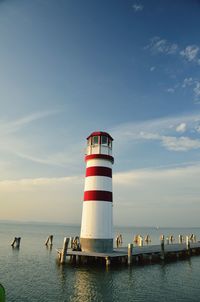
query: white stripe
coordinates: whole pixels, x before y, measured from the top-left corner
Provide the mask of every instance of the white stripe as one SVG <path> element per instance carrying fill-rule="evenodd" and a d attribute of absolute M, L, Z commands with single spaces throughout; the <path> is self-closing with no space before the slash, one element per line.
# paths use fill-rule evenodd
<path fill-rule="evenodd" d="M 112 168 L 112 163 L 110 161 L 102 159 L 90 159 L 92 160 L 87 160 L 86 168 L 89 167 L 97 166 L 104 167 Z"/>
<path fill-rule="evenodd" d="M 103 176 L 90 176 L 85 178 L 85 186 L 84 190 L 86 191 L 91 190 L 97 190 L 108 191 L 112 192 L 112 178 Z"/>
<path fill-rule="evenodd" d="M 81 238 L 88 238 L 105 239 L 109 239 L 113 238 L 113 223 L 112 204 L 111 202 L 93 201 L 84 201 L 83 204 L 82 222 L 81 227 Z"/>

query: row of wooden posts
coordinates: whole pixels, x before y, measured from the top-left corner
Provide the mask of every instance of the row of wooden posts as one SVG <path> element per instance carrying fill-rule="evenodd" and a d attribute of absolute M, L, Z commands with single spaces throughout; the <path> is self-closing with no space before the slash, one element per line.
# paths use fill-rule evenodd
<path fill-rule="evenodd" d="M 79 237 L 77 236 L 75 237 L 69 237 L 71 238 L 66 237 L 64 238 L 63 245 L 62 249 L 58 252 L 59 256 L 59 260 L 60 264 L 64 264 L 66 262 L 66 258 L 68 246 L 73 250 L 77 251 L 81 251 Z M 187 236 L 184 239 L 183 235 L 179 235 L 179 242 L 180 244 L 184 242 L 186 243 L 186 250 L 190 251 L 190 242 L 196 242 L 196 236 L 192 234 L 193 235 Z M 166 237 L 166 240 L 164 235 L 161 235 L 160 238 L 161 250 L 160 255 L 160 257 L 163 261 L 165 258 L 165 244 L 169 245 L 169 237 Z M 133 261 L 133 247 L 134 247 L 133 243 L 129 243 L 128 245 L 128 249 L 127 258 L 128 265 L 131 265 Z M 11 245 L 14 248 L 18 248 L 20 247 L 21 237 L 15 237 Z M 52 247 L 53 243 L 53 235 L 50 235 L 45 242 L 46 247 Z M 118 243 L 117 247 L 123 246 L 122 245 L 122 236 L 120 233 L 117 237 L 116 244 Z M 141 235 L 137 235 L 139 239 L 139 240 L 135 246 L 143 246 L 143 240 L 141 240 L 142 236 Z M 110 261 L 109 257 L 106 257 L 106 265 L 110 265 Z M 174 238 L 171 238 L 170 241 L 172 243 L 174 242 Z"/>
<path fill-rule="evenodd" d="M 161 235 L 160 238 L 161 249 L 161 253 L 160 257 L 162 261 L 163 260 L 165 259 L 165 239 L 164 235 Z M 130 243 L 128 245 L 128 265 L 131 265 L 132 263 L 133 258 L 132 255 L 133 249 L 133 245 L 134 244 Z M 186 250 L 190 253 L 190 242 L 196 242 L 196 235 L 195 237 L 195 241 L 191 238 L 194 238 L 190 236 L 186 236 L 185 239 L 186 246 Z M 182 244 L 184 242 L 183 237 L 182 235 L 179 235 L 179 244 Z M 166 241 L 166 243 L 169 244 L 169 241 L 167 236 Z M 173 243 L 173 240 L 172 241 Z"/>
<path fill-rule="evenodd" d="M 148 244 L 151 242 L 151 239 L 149 235 L 146 235 L 143 239 L 143 236 L 139 235 L 135 235 L 133 238 L 133 243 L 139 246 L 143 246 L 143 245 L 145 241 L 147 245 Z M 183 235 L 179 235 L 178 238 L 178 242 L 181 243 L 185 242 L 188 240 L 190 240 L 190 242 L 197 242 L 196 235 L 192 234 L 190 235 L 185 237 L 185 240 Z M 166 244 L 169 244 L 174 242 L 175 240 L 174 236 L 172 235 L 166 237 L 166 240 L 164 235 L 160 235 L 160 241 L 166 241 Z M 70 237 L 71 245 L 74 245 L 73 247 L 78 250 L 79 247 L 75 245 L 79 245 L 79 237 L 77 236 L 75 237 Z M 11 245 L 13 247 L 19 248 L 20 247 L 21 237 L 14 237 L 14 239 Z M 118 247 L 122 246 L 123 241 L 122 240 L 122 235 L 120 234 L 118 234 L 115 239 L 116 245 L 116 247 Z M 45 243 L 46 246 L 52 246 L 53 244 L 53 235 L 49 235 L 46 240 Z"/>
<path fill-rule="evenodd" d="M 143 246 L 143 245 L 145 241 L 148 245 L 151 241 L 150 235 L 143 236 L 139 235 L 135 235 L 133 239 L 133 243 L 139 246 Z M 188 240 L 191 242 L 196 242 L 196 235 L 192 234 L 190 235 L 185 237 L 185 240 L 183 235 L 179 235 L 178 237 L 178 241 L 179 243 L 183 243 L 187 241 Z M 80 247 L 79 238 L 78 236 L 74 237 L 70 237 L 71 247 L 72 249 L 72 246 L 75 250 L 79 250 Z M 165 237 L 162 233 L 160 236 L 160 240 L 161 242 L 166 241 L 166 244 L 169 244 L 174 242 L 175 240 L 174 236 L 172 235 Z M 20 247 L 21 237 L 14 237 L 14 239 L 11 245 L 13 247 L 18 248 Z M 122 239 L 122 235 L 120 234 L 118 234 L 115 239 L 116 245 L 116 247 L 121 247 L 123 242 Z M 45 243 L 46 246 L 52 246 L 53 244 L 53 235 L 49 235 L 46 240 Z"/>
<path fill-rule="evenodd" d="M 138 234 L 133 237 L 133 244 L 135 244 L 138 246 L 143 246 L 145 242 L 147 244 L 151 243 L 151 239 L 149 234 L 143 237 L 142 235 Z M 179 234 L 178 239 L 178 243 L 182 244 L 182 243 L 186 242 L 187 239 L 185 238 L 188 237 L 191 242 L 196 242 L 196 235 L 192 234 L 188 236 L 187 235 L 184 239 L 184 236 Z M 173 235 L 168 235 L 165 240 L 165 237 L 162 233 L 160 236 L 160 241 L 164 241 L 163 240 L 167 243 L 166 244 L 174 243 L 175 241 L 175 239 Z M 123 241 L 122 240 L 122 235 L 120 234 L 118 234 L 115 239 L 116 245 L 116 247 L 118 247 L 122 246 Z"/>
<path fill-rule="evenodd" d="M 22 237 L 14 237 L 14 238 L 11 244 L 12 247 L 18 249 L 20 248 L 21 238 Z M 53 244 L 53 235 L 49 235 L 51 236 L 48 236 L 47 240 L 45 241 L 45 245 L 48 246 L 52 246 Z"/>

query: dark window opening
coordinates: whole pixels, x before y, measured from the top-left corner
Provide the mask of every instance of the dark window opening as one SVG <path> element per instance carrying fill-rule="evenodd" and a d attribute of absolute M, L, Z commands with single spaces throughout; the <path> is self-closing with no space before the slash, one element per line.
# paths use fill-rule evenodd
<path fill-rule="evenodd" d="M 98 136 L 93 136 L 92 139 L 92 145 L 94 145 L 98 144 Z"/>
<path fill-rule="evenodd" d="M 101 144 L 104 145 L 108 145 L 108 137 L 106 136 L 101 136 Z"/>

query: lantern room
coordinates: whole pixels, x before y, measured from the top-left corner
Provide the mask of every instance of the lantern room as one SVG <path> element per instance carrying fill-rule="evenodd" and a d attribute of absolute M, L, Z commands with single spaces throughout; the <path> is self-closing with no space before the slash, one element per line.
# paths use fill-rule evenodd
<path fill-rule="evenodd" d="M 109 155 L 112 156 L 112 143 L 113 139 L 107 132 L 103 132 L 99 131 L 100 132 L 94 132 L 87 137 L 87 146 L 86 155 L 99 154 Z"/>

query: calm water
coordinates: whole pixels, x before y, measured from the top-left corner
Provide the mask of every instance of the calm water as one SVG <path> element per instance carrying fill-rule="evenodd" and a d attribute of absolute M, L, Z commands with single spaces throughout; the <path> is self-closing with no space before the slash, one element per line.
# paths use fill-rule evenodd
<path fill-rule="evenodd" d="M 82 267 L 80 268 L 69 265 L 62 267 L 57 264 L 56 259 L 56 253 L 55 249 L 62 246 L 64 236 L 74 236 L 80 233 L 80 228 L 76 227 L 60 225 L 42 225 L 14 224 L 0 223 L 0 282 L 4 285 L 7 295 L 7 301 L 32 302 L 38 302 L 91 301 L 185 301 L 200 301 L 200 288 L 199 284 L 200 276 L 200 256 L 193 257 L 189 260 L 179 261 L 164 265 L 158 264 L 143 266 L 136 266 L 131 268 L 123 267 L 118 268 L 114 267 L 108 270 L 103 267 Z M 121 232 L 123 236 L 123 240 L 125 245 L 130 242 L 135 234 L 150 235 L 152 239 L 153 243 L 158 243 L 160 234 L 170 235 L 187 234 L 193 233 L 197 235 L 197 239 L 200 239 L 200 228 L 192 229 L 158 229 L 144 228 L 116 228 L 115 233 Z M 10 245 L 14 236 L 22 238 L 20 250 L 13 250 Z M 54 235 L 54 242 L 52 250 L 47 249 L 43 244 L 50 233 Z"/>

